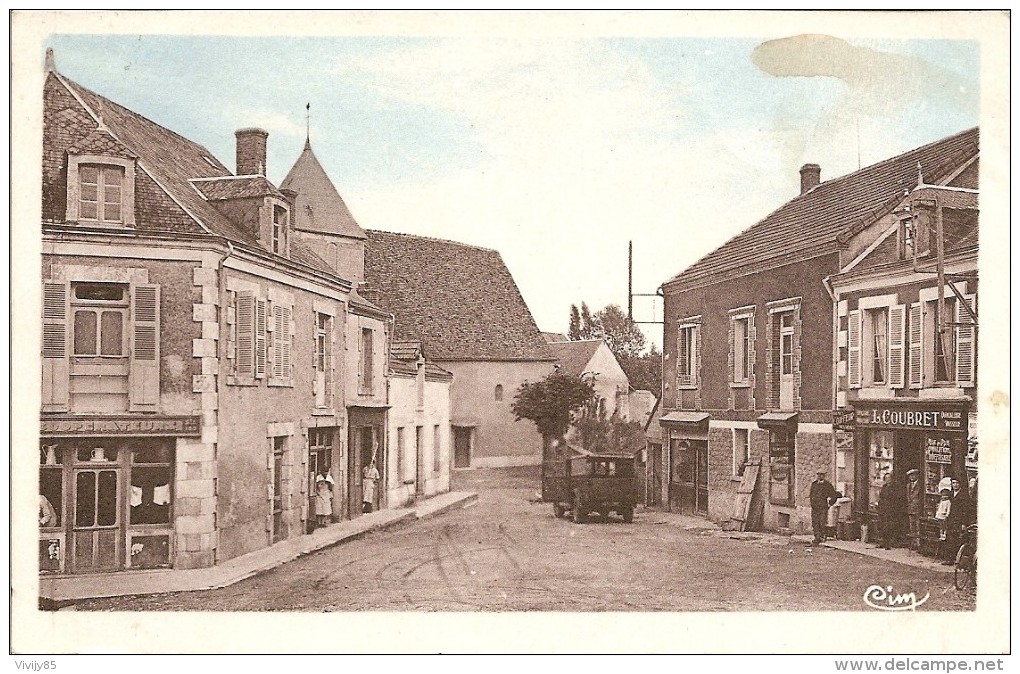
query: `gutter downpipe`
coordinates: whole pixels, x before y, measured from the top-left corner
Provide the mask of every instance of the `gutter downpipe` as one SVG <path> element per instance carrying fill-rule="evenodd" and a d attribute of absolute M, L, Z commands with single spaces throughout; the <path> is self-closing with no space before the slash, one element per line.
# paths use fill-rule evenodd
<path fill-rule="evenodd" d="M 831 351 L 830 364 L 832 381 L 831 388 L 831 400 L 833 413 L 838 407 L 838 362 L 839 358 L 838 335 L 839 322 L 838 307 L 838 297 L 833 288 L 831 281 L 831 275 L 822 278 L 822 284 L 831 300 L 832 322 Z M 838 464 L 836 453 L 835 428 L 832 430 L 832 447 L 831 456 L 833 476 L 833 485 L 838 483 L 836 472 Z"/>

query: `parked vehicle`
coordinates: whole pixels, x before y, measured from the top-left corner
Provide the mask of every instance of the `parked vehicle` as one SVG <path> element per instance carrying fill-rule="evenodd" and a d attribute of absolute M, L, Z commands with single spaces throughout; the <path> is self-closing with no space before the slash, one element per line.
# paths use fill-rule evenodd
<path fill-rule="evenodd" d="M 611 511 L 619 514 L 627 524 L 633 521 L 634 508 L 641 496 L 635 469 L 636 463 L 636 453 L 594 453 L 564 445 L 562 451 L 552 453 L 542 464 L 542 501 L 552 502 L 555 517 L 564 517 L 569 511 L 575 523 L 585 522 L 591 512 L 598 512 L 603 521 L 607 521 Z"/>

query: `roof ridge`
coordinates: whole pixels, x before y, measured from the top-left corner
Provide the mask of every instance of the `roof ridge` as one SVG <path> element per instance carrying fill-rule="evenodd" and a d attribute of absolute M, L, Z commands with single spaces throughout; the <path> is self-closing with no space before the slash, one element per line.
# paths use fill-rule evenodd
<path fill-rule="evenodd" d="M 438 242 L 451 244 L 462 247 L 494 253 L 501 256 L 497 249 L 491 248 L 455 241 L 450 239 L 398 232 L 393 232 L 375 229 L 365 229 L 367 233 L 390 235 Z"/>
<path fill-rule="evenodd" d="M 63 75 L 54 71 L 60 80 L 83 90 L 90 95 L 101 99 L 104 103 L 120 109 L 131 115 L 142 119 L 147 123 L 171 134 L 182 141 L 201 149 L 211 158 L 217 161 L 229 172 L 228 168 L 211 152 L 203 145 L 153 120 L 142 114 L 114 101 Z M 92 110 L 88 103 L 82 102 L 91 113 L 98 121 L 103 117 L 96 112 Z"/>

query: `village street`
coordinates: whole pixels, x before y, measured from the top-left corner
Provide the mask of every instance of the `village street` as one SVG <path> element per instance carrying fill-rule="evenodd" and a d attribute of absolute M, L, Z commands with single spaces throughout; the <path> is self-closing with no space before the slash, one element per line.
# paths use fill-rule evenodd
<path fill-rule="evenodd" d="M 935 574 L 912 567 L 804 543 L 772 534 L 737 534 L 715 530 L 693 518 L 640 508 L 630 526 L 618 518 L 609 523 L 595 521 L 579 525 L 553 516 L 551 505 L 534 502 L 539 483 L 537 468 L 457 471 L 453 488 L 479 492 L 476 505 L 315 553 L 224 589 L 181 594 L 94 600 L 77 604 L 77 610 L 270 611 L 838 611 L 871 610 L 861 601 L 867 586 L 879 584 L 930 598 L 917 610 L 974 610 L 974 595 L 952 589 L 952 574 Z"/>

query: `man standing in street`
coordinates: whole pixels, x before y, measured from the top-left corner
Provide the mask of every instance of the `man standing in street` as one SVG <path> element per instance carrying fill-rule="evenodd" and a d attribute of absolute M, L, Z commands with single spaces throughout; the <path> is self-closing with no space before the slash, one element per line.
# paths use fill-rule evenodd
<path fill-rule="evenodd" d="M 920 520 L 923 510 L 924 491 L 919 480 L 919 470 L 910 468 L 907 472 L 907 510 L 909 533 L 909 544 L 911 549 L 915 550 L 919 549 L 920 529 Z"/>
<path fill-rule="evenodd" d="M 834 487 L 826 478 L 826 471 L 818 471 L 816 479 L 811 485 L 809 497 L 812 514 L 812 525 L 814 537 L 814 543 L 818 544 L 826 540 L 826 528 L 828 508 L 839 497 Z"/>

